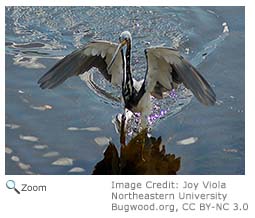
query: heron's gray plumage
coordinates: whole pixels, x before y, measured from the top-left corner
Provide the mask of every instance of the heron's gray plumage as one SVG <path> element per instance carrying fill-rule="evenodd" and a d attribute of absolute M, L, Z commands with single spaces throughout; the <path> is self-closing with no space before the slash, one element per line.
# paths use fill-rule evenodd
<path fill-rule="evenodd" d="M 122 76 L 122 65 L 118 62 L 122 62 L 120 54 L 117 54 L 117 61 L 113 65 L 109 71 L 107 68 L 108 64 L 109 64 L 118 45 L 118 44 L 110 42 L 104 41 L 93 41 L 84 46 L 84 47 L 77 50 L 66 56 L 61 60 L 54 66 L 44 75 L 40 78 L 38 82 L 43 89 L 47 88 L 51 89 L 61 84 L 67 79 L 72 76 L 77 76 L 89 70 L 93 67 L 96 67 L 102 74 L 106 79 L 114 84 L 121 84 Z"/>
<path fill-rule="evenodd" d="M 213 105 L 216 100 L 216 96 L 214 92 L 208 83 L 194 67 L 186 60 L 181 56 L 177 50 L 169 48 L 161 47 L 152 47 L 145 50 L 146 57 L 147 61 L 147 71 L 145 79 L 146 86 L 146 90 L 150 92 L 154 97 L 161 98 L 162 96 L 162 92 L 176 88 L 179 84 L 184 83 L 185 87 L 191 90 L 198 100 L 202 103 L 206 105 Z"/>
<path fill-rule="evenodd" d="M 180 60 L 172 65 L 175 72 L 177 72 L 177 73 L 181 79 L 181 80 L 186 87 L 192 91 L 192 92 L 199 101 L 205 105 L 214 105 L 214 104 L 216 100 L 216 96 L 214 92 L 208 83 L 194 67 L 187 61 L 182 58 L 180 58 Z"/>

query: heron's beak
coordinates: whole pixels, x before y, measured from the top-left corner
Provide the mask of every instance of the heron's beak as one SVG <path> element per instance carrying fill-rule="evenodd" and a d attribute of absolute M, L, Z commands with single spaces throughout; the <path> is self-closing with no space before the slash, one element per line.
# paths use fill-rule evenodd
<path fill-rule="evenodd" d="M 111 60 L 107 68 L 107 71 L 109 71 L 113 64 L 116 58 L 119 51 L 123 46 L 127 44 L 127 42 L 128 41 L 124 40 L 120 42 Z"/>

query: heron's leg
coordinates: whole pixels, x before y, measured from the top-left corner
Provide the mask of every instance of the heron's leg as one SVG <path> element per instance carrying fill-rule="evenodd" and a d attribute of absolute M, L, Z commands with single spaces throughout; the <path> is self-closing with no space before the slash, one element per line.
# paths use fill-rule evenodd
<path fill-rule="evenodd" d="M 121 122 L 120 135 L 120 143 L 121 145 L 125 145 L 125 137 L 126 139 L 125 135 L 126 133 L 125 128 L 125 124 L 126 118 L 125 113 L 123 113 L 121 118 Z"/>
<path fill-rule="evenodd" d="M 143 97 L 141 99 L 139 103 L 141 114 L 140 129 L 143 129 L 148 128 L 148 118 L 151 112 L 152 105 L 150 99 L 150 95 L 149 93 L 145 93 Z"/>
<path fill-rule="evenodd" d="M 141 113 L 141 119 L 140 126 L 140 130 L 142 130 L 148 127 L 148 117 L 147 113 Z"/>

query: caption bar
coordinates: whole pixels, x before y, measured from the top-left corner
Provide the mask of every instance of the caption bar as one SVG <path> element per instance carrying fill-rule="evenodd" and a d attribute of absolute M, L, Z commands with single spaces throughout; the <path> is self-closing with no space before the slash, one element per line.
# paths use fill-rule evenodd
<path fill-rule="evenodd" d="M 174 213 L 189 211 L 213 212 L 236 211 L 243 212 L 248 211 L 249 207 L 248 202 L 239 202 L 239 199 L 232 199 L 228 190 L 228 186 L 226 182 L 205 180 L 206 181 L 194 182 L 184 181 L 180 182 L 170 181 L 156 182 L 149 180 L 148 181 L 138 182 L 123 182 L 111 181 L 111 211 L 119 211 L 127 213 L 129 212 L 146 211 L 162 211 Z"/>

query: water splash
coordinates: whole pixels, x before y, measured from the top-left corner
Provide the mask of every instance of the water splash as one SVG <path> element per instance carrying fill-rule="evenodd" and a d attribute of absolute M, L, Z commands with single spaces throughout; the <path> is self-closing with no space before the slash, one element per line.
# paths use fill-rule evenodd
<path fill-rule="evenodd" d="M 157 125 L 161 121 L 169 117 L 174 115 L 182 110 L 186 106 L 190 103 L 193 95 L 190 90 L 186 89 L 182 84 L 176 89 L 174 89 L 165 94 L 163 99 L 158 99 L 151 96 L 152 108 L 151 114 L 148 117 L 148 123 L 150 127 Z M 103 79 L 102 75 L 95 70 L 93 70 L 81 76 L 81 79 L 84 80 L 87 85 L 92 91 L 106 102 L 113 106 L 123 110 L 124 106 L 121 100 L 121 91 L 120 87 L 113 86 L 108 82 Z M 140 117 L 140 113 L 131 114 L 127 116 L 126 127 L 128 135 L 131 135 L 139 130 Z M 120 125 L 121 115 L 118 115 L 112 119 L 115 126 L 116 131 L 119 132 Z"/>

